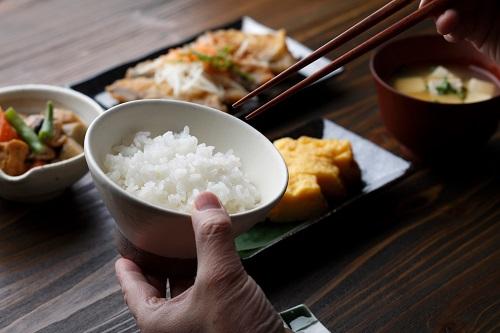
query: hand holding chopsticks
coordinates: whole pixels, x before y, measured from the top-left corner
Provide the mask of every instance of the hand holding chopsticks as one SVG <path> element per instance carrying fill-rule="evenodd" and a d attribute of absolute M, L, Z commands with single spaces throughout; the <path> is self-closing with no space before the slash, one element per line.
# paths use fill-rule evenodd
<path fill-rule="evenodd" d="M 297 92 L 337 69 L 387 41 L 427 18 L 436 11 L 441 9 L 450 4 L 453 0 L 433 0 L 424 6 L 354 48 L 348 51 L 334 60 L 322 69 L 301 81 L 254 111 L 244 117 L 248 120 L 264 112 L 273 106 Z M 392 0 L 392 1 L 367 17 L 332 40 L 312 53 L 312 54 L 298 62 L 271 80 L 265 83 L 232 105 L 234 108 L 241 106 L 244 102 L 260 93 L 264 90 L 277 84 L 293 73 L 313 62 L 329 52 L 333 50 L 397 12 L 411 3 L 413 0 Z"/>

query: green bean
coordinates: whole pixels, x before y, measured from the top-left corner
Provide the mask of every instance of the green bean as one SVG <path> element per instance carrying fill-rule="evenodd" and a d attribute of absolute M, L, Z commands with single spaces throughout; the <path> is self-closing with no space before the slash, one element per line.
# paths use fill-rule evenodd
<path fill-rule="evenodd" d="M 44 120 L 38 134 L 39 139 L 45 142 L 53 138 L 54 134 L 53 127 L 53 105 L 52 101 L 48 101 L 47 104 L 47 108 L 45 114 Z"/>
<path fill-rule="evenodd" d="M 28 145 L 35 154 L 39 154 L 45 152 L 47 148 L 40 140 L 36 134 L 24 121 L 11 106 L 5 112 L 5 116 L 7 120 L 14 128 L 21 137 Z"/>

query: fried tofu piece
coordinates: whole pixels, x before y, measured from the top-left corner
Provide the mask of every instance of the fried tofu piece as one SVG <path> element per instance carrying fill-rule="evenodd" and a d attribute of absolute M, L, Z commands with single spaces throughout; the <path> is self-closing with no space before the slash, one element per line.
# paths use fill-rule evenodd
<path fill-rule="evenodd" d="M 288 187 L 282 200 L 270 211 L 269 219 L 275 222 L 290 222 L 300 220 L 305 220 L 319 216 L 328 209 L 328 204 L 322 193 L 319 185 L 316 176 L 308 174 L 290 174 Z"/>
<path fill-rule="evenodd" d="M 361 178 L 359 167 L 355 161 L 350 142 L 346 140 L 319 139 L 307 137 L 302 137 L 296 140 L 289 138 L 282 138 L 273 143 L 280 152 L 284 159 L 289 171 L 289 185 L 284 196 L 276 208 L 272 212 L 269 217 L 271 221 L 279 222 L 288 221 L 295 221 L 313 217 L 326 211 L 328 206 L 319 203 L 330 201 L 340 200 L 346 197 L 348 190 L 359 183 Z M 317 196 L 317 191 L 321 193 L 321 201 Z"/>
<path fill-rule="evenodd" d="M 26 172 L 27 168 L 26 160 L 29 154 L 29 147 L 25 142 L 20 140 L 15 139 L 7 142 L 0 142 L 0 169 L 7 174 L 11 176 L 18 176 Z"/>

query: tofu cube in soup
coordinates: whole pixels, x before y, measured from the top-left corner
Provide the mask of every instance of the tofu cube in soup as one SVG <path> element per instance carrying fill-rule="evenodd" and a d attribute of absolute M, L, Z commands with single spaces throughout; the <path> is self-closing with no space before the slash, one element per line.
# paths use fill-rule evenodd
<path fill-rule="evenodd" d="M 466 99 L 463 101 L 466 103 L 475 103 L 488 100 L 491 99 L 492 96 L 484 93 L 471 91 L 471 92 L 468 93 Z"/>
<path fill-rule="evenodd" d="M 432 95 L 439 96 L 453 94 L 457 94 L 462 91 L 463 87 L 463 83 L 461 79 L 455 76 L 450 76 L 442 78 L 430 76 L 427 81 L 427 86 L 429 91 Z"/>
<path fill-rule="evenodd" d="M 439 78 L 444 79 L 445 77 L 449 77 L 454 76 L 448 69 L 443 66 L 437 66 L 431 73 L 429 76 L 435 78 Z"/>
<path fill-rule="evenodd" d="M 465 102 L 468 103 L 472 103 L 484 101 L 489 99 L 493 97 L 495 93 L 495 87 L 492 83 L 482 80 L 475 78 L 471 78 L 467 83 L 467 89 L 468 93 Z"/>
<path fill-rule="evenodd" d="M 474 78 L 472 78 L 468 81 L 467 86 L 467 88 L 469 92 L 480 93 L 486 95 L 493 96 L 495 92 L 495 88 L 494 84 L 491 83 L 486 81 Z"/>

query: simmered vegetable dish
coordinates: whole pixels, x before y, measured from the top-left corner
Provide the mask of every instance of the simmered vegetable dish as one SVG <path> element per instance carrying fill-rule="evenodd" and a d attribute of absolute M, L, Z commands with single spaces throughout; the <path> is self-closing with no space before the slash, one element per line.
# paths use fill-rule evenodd
<path fill-rule="evenodd" d="M 76 114 L 71 111 L 54 107 L 52 102 L 48 100 L 46 109 L 39 114 L 24 115 L 17 112 L 14 108 L 10 107 L 5 111 L 0 107 L 0 170 L 10 176 L 18 176 L 33 168 L 68 159 L 83 153 L 83 145 L 86 129 L 85 125 Z"/>

